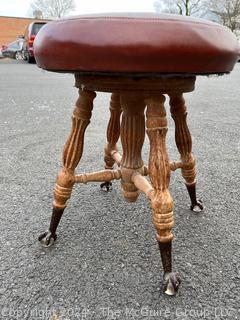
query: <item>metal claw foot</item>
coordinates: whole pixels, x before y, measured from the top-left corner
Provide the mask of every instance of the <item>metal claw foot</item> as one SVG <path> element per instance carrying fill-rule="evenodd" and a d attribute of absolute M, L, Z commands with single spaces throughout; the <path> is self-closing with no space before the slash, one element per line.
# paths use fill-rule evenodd
<path fill-rule="evenodd" d="M 192 211 L 198 213 L 202 211 L 203 209 L 203 205 L 202 201 L 198 199 L 197 201 L 196 199 L 196 203 L 191 205 L 191 207 L 190 207 Z"/>
<path fill-rule="evenodd" d="M 191 205 L 190 209 L 194 212 L 198 213 L 202 211 L 203 209 L 203 205 L 202 201 L 196 198 L 196 183 L 195 183 L 191 185 L 186 185 L 191 201 Z"/>
<path fill-rule="evenodd" d="M 176 294 L 179 288 L 181 281 L 180 277 L 178 273 L 170 272 L 172 273 L 166 273 L 164 276 L 163 286 L 164 292 L 168 295 L 172 296 Z"/>
<path fill-rule="evenodd" d="M 44 248 L 45 247 L 49 247 L 53 245 L 57 238 L 57 235 L 56 234 L 52 234 L 49 230 L 47 231 L 41 235 L 40 235 L 38 239 Z"/>
<path fill-rule="evenodd" d="M 109 192 L 112 188 L 112 182 L 108 181 L 103 183 L 100 185 L 100 186 L 102 190 Z"/>

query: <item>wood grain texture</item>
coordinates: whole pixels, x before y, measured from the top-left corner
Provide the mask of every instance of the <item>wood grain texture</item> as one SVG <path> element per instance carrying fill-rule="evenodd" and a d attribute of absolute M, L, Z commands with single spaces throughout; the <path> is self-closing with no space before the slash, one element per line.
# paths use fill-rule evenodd
<path fill-rule="evenodd" d="M 130 75 L 122 74 L 121 76 L 117 75 L 90 75 L 77 74 L 75 77 L 75 83 L 76 87 L 81 87 L 87 90 L 115 93 L 134 93 L 138 95 L 145 94 L 158 95 L 159 93 L 166 94 L 170 92 L 190 92 L 194 90 L 196 76 L 190 75 L 184 76 L 186 75 L 148 75 L 144 74 L 136 76 L 135 74 Z"/>
<path fill-rule="evenodd" d="M 132 180 L 137 189 L 141 191 L 146 195 L 149 200 L 151 200 L 154 195 L 154 190 L 151 184 L 144 175 L 139 173 L 140 172 L 137 172 L 132 175 Z"/>
<path fill-rule="evenodd" d="M 75 176 L 75 183 L 83 183 L 85 184 L 89 182 L 98 182 L 111 181 L 116 179 L 117 180 L 121 178 L 121 171 L 120 169 L 116 170 L 110 170 L 106 169 L 108 170 L 104 170 L 96 172 L 89 173 L 85 173 Z"/>
<path fill-rule="evenodd" d="M 173 237 L 172 230 L 174 224 L 173 215 L 173 201 L 168 189 L 170 178 L 170 165 L 166 147 L 167 119 L 164 104 L 165 98 L 162 94 L 158 96 L 152 97 L 146 99 L 147 107 L 147 114 L 146 112 L 147 120 L 147 132 L 150 143 L 150 149 L 148 170 L 152 185 L 154 189 L 154 194 L 151 199 L 153 214 L 153 222 L 157 231 L 157 240 L 162 243 L 166 243 L 171 241 Z"/>
<path fill-rule="evenodd" d="M 119 94 L 112 93 L 111 97 L 110 106 L 110 118 L 108 123 L 107 132 L 107 143 L 104 150 L 105 152 L 104 160 L 105 162 L 105 169 L 112 169 L 115 162 L 116 162 L 115 159 L 112 154 L 116 154 L 118 150 L 117 147 L 117 143 L 119 139 L 120 135 L 120 119 L 122 111 L 120 103 L 120 98 Z"/>
<path fill-rule="evenodd" d="M 75 181 L 74 172 L 81 158 L 83 150 L 84 136 L 85 131 L 90 121 L 91 116 L 93 107 L 93 101 L 96 95 L 95 92 L 86 91 L 79 89 L 79 97 L 76 103 L 72 118 L 72 129 L 69 137 L 65 145 L 63 153 L 63 167 L 58 176 L 57 179 L 54 191 L 54 200 L 53 205 L 57 208 L 65 208 L 67 200 L 70 198 L 73 186 Z"/>
<path fill-rule="evenodd" d="M 132 202 L 136 201 L 139 194 L 138 190 L 132 181 L 132 174 L 137 170 L 142 170 L 143 166 L 143 162 L 141 154 L 142 148 L 144 142 L 145 134 L 145 118 L 144 113 L 145 105 L 143 97 L 133 94 L 122 94 L 120 99 L 123 112 L 121 124 L 121 139 L 123 151 L 121 162 L 122 178 L 121 183 L 124 197 L 127 201 Z"/>
<path fill-rule="evenodd" d="M 196 183 L 196 166 L 194 157 L 192 153 L 192 140 L 190 132 L 187 123 L 187 110 L 182 92 L 177 94 L 169 94 L 170 99 L 169 104 L 170 102 L 170 110 L 175 123 L 175 139 L 178 150 L 181 156 L 182 167 L 181 168 L 182 175 L 187 185 L 191 185 Z"/>
<path fill-rule="evenodd" d="M 43 234 L 39 238 L 44 246 L 52 245 L 56 238 L 56 230 L 67 202 L 70 197 L 74 183 L 84 183 L 98 181 L 108 190 L 111 180 L 120 179 L 124 198 L 130 202 L 136 201 L 140 192 L 144 192 L 151 202 L 153 222 L 156 229 L 164 272 L 164 291 L 168 294 L 172 295 L 176 293 L 180 284 L 179 274 L 172 272 L 171 246 L 173 237 L 172 230 L 174 224 L 173 211 L 173 200 L 168 190 L 171 170 L 181 169 L 188 188 L 193 208 L 201 206 L 197 200 L 194 183 L 196 174 L 195 163 L 192 153 L 192 142 L 186 119 L 186 108 L 182 93 L 194 90 L 195 77 L 190 76 L 145 78 L 110 77 L 86 76 L 75 75 L 76 82 L 80 95 L 75 108 L 72 119 L 72 131 L 65 145 L 63 156 L 63 167 L 58 176 L 54 193 L 54 204 L 52 218 L 49 230 Z M 86 128 L 90 121 L 95 92 L 87 90 L 108 91 L 113 92 L 110 104 L 110 118 L 107 131 L 107 144 L 105 148 L 105 170 L 75 175 L 75 169 L 81 158 L 83 150 L 84 135 Z M 165 100 L 164 93 L 169 94 L 171 111 L 176 127 L 175 135 L 177 147 L 181 155 L 181 161 L 175 162 L 169 162 L 166 145 L 167 123 L 166 113 L 164 105 Z M 141 154 L 145 136 L 145 109 L 147 105 L 146 120 L 147 133 L 150 143 L 150 150 L 148 168 L 144 165 Z M 118 153 L 117 145 L 120 134 L 123 152 L 122 156 Z M 116 170 L 112 170 L 115 163 L 120 167 Z M 150 181 L 145 177 L 150 176 Z"/>

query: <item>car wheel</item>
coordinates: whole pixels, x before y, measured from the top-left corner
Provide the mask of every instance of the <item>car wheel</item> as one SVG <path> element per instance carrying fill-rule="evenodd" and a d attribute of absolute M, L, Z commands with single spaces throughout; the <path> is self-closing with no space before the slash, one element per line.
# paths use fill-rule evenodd
<path fill-rule="evenodd" d="M 16 52 L 15 57 L 16 60 L 20 60 L 21 59 L 21 55 L 20 52 Z"/>

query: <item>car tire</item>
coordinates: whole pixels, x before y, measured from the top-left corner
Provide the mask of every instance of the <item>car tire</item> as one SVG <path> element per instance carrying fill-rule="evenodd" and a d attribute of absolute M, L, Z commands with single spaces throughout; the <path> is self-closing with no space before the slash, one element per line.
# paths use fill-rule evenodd
<path fill-rule="evenodd" d="M 16 60 L 21 60 L 21 53 L 20 52 L 16 52 L 15 57 Z"/>

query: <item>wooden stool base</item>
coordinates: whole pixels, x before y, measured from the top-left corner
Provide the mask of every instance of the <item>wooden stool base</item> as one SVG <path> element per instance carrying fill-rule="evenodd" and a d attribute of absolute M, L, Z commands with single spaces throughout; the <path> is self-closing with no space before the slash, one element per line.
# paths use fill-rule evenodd
<path fill-rule="evenodd" d="M 164 291 L 170 295 L 175 295 L 180 284 L 180 276 L 172 271 L 172 241 L 173 237 L 172 230 L 174 224 L 173 211 L 173 201 L 168 189 L 171 171 L 181 169 L 190 197 L 192 210 L 197 212 L 202 210 L 202 204 L 196 197 L 196 169 L 195 160 L 192 154 L 192 143 L 186 120 L 186 108 L 182 93 L 194 90 L 195 77 L 167 77 L 149 78 L 95 77 L 76 75 L 76 85 L 79 89 L 79 95 L 72 119 L 72 131 L 64 147 L 63 160 L 63 167 L 59 173 L 54 191 L 54 198 L 52 220 L 48 231 L 41 235 L 39 239 L 44 246 L 51 246 L 56 239 L 56 230 L 73 188 L 76 183 L 101 182 L 101 188 L 110 189 L 112 180 L 121 180 L 121 185 L 124 198 L 129 202 L 136 201 L 140 192 L 144 192 L 152 204 L 152 216 L 161 255 L 164 272 Z M 93 101 L 96 95 L 94 91 L 112 91 L 110 106 L 110 118 L 107 131 L 107 143 L 105 149 L 105 170 L 91 173 L 75 174 L 75 170 L 82 156 L 85 129 L 90 121 L 93 105 Z M 175 122 L 176 134 L 176 144 L 181 157 L 179 162 L 169 162 L 166 145 L 167 123 L 166 113 L 164 104 L 165 98 L 164 94 L 169 95 L 170 99 L 171 114 Z M 146 131 L 149 138 L 150 144 L 149 162 L 147 167 L 143 162 L 141 153 Z M 119 154 L 117 147 L 118 138 L 121 137 L 123 156 Z M 145 177 L 149 176 L 150 180 Z"/>

